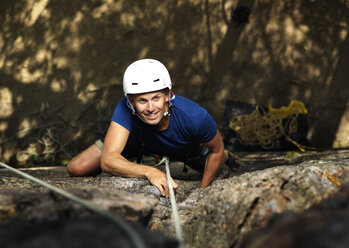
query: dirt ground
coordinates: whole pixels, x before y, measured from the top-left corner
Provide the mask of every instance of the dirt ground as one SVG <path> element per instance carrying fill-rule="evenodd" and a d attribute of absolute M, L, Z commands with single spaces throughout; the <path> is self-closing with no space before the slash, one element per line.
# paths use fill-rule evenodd
<path fill-rule="evenodd" d="M 207 108 L 222 129 L 227 100 L 231 100 L 260 105 L 285 106 L 292 100 L 297 99 L 305 103 L 308 110 L 309 129 L 307 137 L 311 145 L 318 147 L 349 147 L 348 73 L 349 45 L 348 40 L 349 0 L 323 1 L 304 1 L 298 0 L 290 2 L 266 0 L 262 1 L 249 0 L 243 1 L 231 0 L 150 1 L 102 0 L 81 1 L 55 0 L 16 0 L 0 2 L 0 154 L 1 160 L 15 165 L 49 163 L 55 164 L 64 162 L 89 145 L 96 139 L 103 136 L 108 127 L 111 114 L 117 103 L 123 97 L 122 86 L 122 76 L 126 67 L 135 60 L 148 57 L 161 60 L 169 69 L 174 87 L 174 93 L 190 98 Z M 246 24 L 238 24 L 232 20 L 231 13 L 239 5 L 248 6 L 251 10 L 250 22 Z"/>

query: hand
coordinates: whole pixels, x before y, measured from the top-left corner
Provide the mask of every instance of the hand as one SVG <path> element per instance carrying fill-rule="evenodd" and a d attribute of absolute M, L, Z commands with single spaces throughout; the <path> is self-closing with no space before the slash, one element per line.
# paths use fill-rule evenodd
<path fill-rule="evenodd" d="M 158 188 L 162 196 L 169 197 L 169 191 L 167 179 L 166 174 L 155 168 L 152 168 L 146 176 L 150 183 Z M 178 184 L 171 178 L 172 185 L 174 190 L 175 190 L 178 188 Z"/>

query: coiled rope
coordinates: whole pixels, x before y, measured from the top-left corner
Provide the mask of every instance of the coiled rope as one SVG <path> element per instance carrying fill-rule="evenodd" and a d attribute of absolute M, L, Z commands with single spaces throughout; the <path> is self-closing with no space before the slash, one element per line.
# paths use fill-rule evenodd
<path fill-rule="evenodd" d="M 24 129 L 19 131 L 4 141 L 0 143 L 1 146 L 23 134 L 28 133 L 35 131 L 38 131 L 39 134 L 37 138 L 32 138 L 26 150 L 23 150 L 16 153 L 16 157 L 17 161 L 21 163 L 25 163 L 32 159 L 36 160 L 41 159 L 45 161 L 54 161 L 59 153 L 63 153 L 67 159 L 71 159 L 71 156 L 67 150 L 68 144 L 64 144 L 60 141 L 58 133 L 65 130 L 66 126 L 64 122 L 60 121 L 58 122 L 54 122 L 50 124 L 41 126 Z"/>
<path fill-rule="evenodd" d="M 272 108 L 269 104 L 269 111 L 267 111 L 257 105 L 255 110 L 251 114 L 234 116 L 230 121 L 229 126 L 232 129 L 237 132 L 239 141 L 242 145 L 259 145 L 266 149 L 272 149 L 275 144 L 275 140 L 284 137 L 290 142 L 294 144 L 297 148 L 303 152 L 305 151 L 302 145 L 291 139 L 290 136 L 298 131 L 298 126 L 297 119 L 299 114 L 308 114 L 307 110 L 302 102 L 296 100 L 292 100 L 288 107 L 282 107 L 279 109 Z"/>
<path fill-rule="evenodd" d="M 42 186 L 79 204 L 92 211 L 98 214 L 111 220 L 123 229 L 137 248 L 146 248 L 146 246 L 140 237 L 138 233 L 134 231 L 132 227 L 126 222 L 118 216 L 98 206 L 94 205 L 87 201 L 68 192 L 56 187 L 30 175 L 23 172 L 7 165 L 1 162 L 0 161 L 0 166 L 5 168 L 16 174 L 21 176 Z"/>

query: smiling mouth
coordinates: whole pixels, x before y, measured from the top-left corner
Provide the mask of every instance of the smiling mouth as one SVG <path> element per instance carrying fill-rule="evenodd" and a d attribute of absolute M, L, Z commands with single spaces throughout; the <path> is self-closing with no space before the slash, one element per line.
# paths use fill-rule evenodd
<path fill-rule="evenodd" d="M 157 116 L 159 112 L 155 113 L 147 114 L 144 114 L 147 119 L 156 119 L 153 117 L 157 117 Z"/>

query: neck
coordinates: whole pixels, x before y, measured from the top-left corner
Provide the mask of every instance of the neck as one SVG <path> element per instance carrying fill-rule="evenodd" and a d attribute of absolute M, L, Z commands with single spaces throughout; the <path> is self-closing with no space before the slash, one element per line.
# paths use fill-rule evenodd
<path fill-rule="evenodd" d="M 157 126 L 156 124 L 156 129 L 160 131 L 167 129 L 167 128 L 169 124 L 170 115 L 168 111 L 169 111 L 169 107 L 167 104 L 166 109 L 166 111 L 163 116 L 161 120 L 158 124 Z"/>

